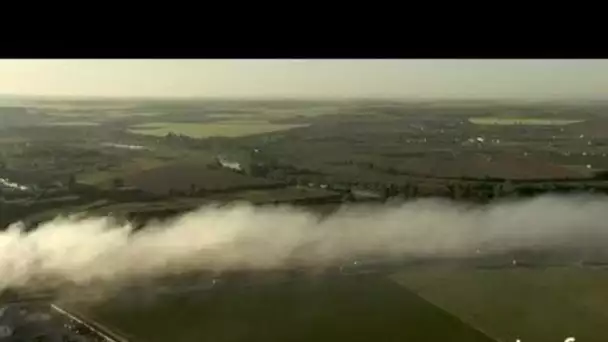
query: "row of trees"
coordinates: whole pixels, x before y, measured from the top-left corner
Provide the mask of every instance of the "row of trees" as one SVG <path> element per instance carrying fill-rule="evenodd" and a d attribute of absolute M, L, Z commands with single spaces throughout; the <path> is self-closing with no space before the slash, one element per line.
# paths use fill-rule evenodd
<path fill-rule="evenodd" d="M 445 184 L 436 184 L 432 186 L 426 186 L 422 183 L 408 182 L 402 184 L 369 182 L 337 182 L 327 184 L 327 189 L 348 193 L 347 199 L 353 200 L 357 197 L 351 189 L 359 189 L 378 194 L 382 199 L 397 198 L 414 198 L 422 196 L 433 196 L 448 197 L 455 200 L 467 200 L 481 202 L 486 202 L 496 198 L 511 197 L 530 197 L 550 193 L 564 194 L 569 193 L 608 193 L 608 187 L 601 187 L 596 185 L 571 183 L 571 184 L 546 183 L 514 184 L 510 181 L 502 182 L 452 182 Z M 295 184 L 318 186 L 318 182 L 308 182 L 305 176 L 296 180 Z"/>

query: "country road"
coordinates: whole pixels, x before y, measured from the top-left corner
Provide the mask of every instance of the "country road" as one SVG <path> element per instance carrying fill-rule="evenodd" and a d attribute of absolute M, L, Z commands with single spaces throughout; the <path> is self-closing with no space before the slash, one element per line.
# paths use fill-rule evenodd
<path fill-rule="evenodd" d="M 72 320 L 77 322 L 83 325 L 89 329 L 97 335 L 101 337 L 108 342 L 129 342 L 128 339 L 119 335 L 103 325 L 88 318 L 86 318 L 82 315 L 71 310 L 68 311 L 67 309 L 63 308 L 56 304 L 50 304 L 51 308 L 60 314 L 65 316 Z"/>
<path fill-rule="evenodd" d="M 45 300 L 35 299 L 0 303 L 0 342 L 7 341 L 34 341 L 42 340 L 50 342 L 129 342 L 129 340 L 112 331 L 104 326 L 70 310 Z"/>

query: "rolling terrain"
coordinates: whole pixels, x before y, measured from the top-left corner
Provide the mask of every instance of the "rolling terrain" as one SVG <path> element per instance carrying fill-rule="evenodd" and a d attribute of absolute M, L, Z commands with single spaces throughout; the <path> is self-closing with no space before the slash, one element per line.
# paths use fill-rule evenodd
<path fill-rule="evenodd" d="M 59 215 L 79 214 L 124 217 L 135 222 L 175 216 L 209 203 L 249 202 L 258 205 L 286 204 L 306 207 L 325 215 L 345 204 L 366 204 L 434 197 L 488 205 L 497 200 L 515 200 L 548 193 L 608 194 L 608 121 L 606 104 L 458 102 L 344 101 L 139 101 L 47 101 L 28 101 L 0 108 L 0 223 L 4 227 L 23 219 L 28 230 Z M 608 317 L 604 260 L 582 260 L 583 253 L 557 257 L 531 253 L 514 268 L 509 257 L 487 260 L 481 265 L 466 264 L 459 260 L 391 266 L 388 270 L 345 274 L 333 271 L 302 275 L 293 270 L 277 277 L 264 273 L 245 276 L 218 275 L 218 285 L 187 280 L 175 290 L 160 291 L 150 283 L 91 305 L 74 304 L 91 318 L 126 334 L 134 341 L 354 341 L 505 341 L 540 342 L 563 341 L 568 335 L 589 342 L 604 341 L 603 323 Z"/>

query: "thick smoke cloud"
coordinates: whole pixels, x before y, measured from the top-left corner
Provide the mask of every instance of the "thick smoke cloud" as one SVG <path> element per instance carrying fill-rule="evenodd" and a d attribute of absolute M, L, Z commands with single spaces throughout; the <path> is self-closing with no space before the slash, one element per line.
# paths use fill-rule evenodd
<path fill-rule="evenodd" d="M 97 280 L 115 282 L 132 277 L 142 277 L 191 270 L 272 269 L 297 265 L 322 267 L 363 256 L 386 257 L 403 256 L 426 257 L 471 257 L 480 249 L 499 252 L 525 248 L 537 248 L 592 243 L 601 245 L 608 242 L 608 200 L 604 197 L 582 197 L 549 197 L 498 203 L 486 206 L 465 205 L 441 200 L 422 200 L 378 206 L 360 206 L 344 207 L 330 216 L 323 217 L 289 206 L 259 207 L 243 204 L 204 207 L 170 221 L 150 223 L 143 229 L 135 231 L 128 225 L 120 225 L 110 218 L 58 218 L 40 225 L 36 230 L 26 232 L 16 223 L 0 234 L 0 288 L 27 286 L 42 279 L 53 279 L 83 285 Z"/>

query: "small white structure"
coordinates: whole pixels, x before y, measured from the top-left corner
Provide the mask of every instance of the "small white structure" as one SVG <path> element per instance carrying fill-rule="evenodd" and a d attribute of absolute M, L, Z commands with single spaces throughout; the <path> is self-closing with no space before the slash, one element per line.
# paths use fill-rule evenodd
<path fill-rule="evenodd" d="M 138 150 L 149 150 L 149 148 L 141 145 L 136 145 L 122 144 L 106 142 L 107 143 L 102 143 L 101 146 L 117 148 L 121 149 Z"/>
<path fill-rule="evenodd" d="M 232 162 L 225 159 L 221 157 L 218 157 L 217 159 L 221 166 L 225 168 L 227 168 L 238 171 L 242 171 L 242 167 L 241 167 L 240 163 L 236 162 Z"/>
<path fill-rule="evenodd" d="M 30 189 L 26 186 L 18 184 L 19 183 L 12 182 L 9 180 L 5 178 L 0 178 L 0 187 L 3 187 L 10 188 L 18 190 L 25 191 L 29 190 Z"/>

